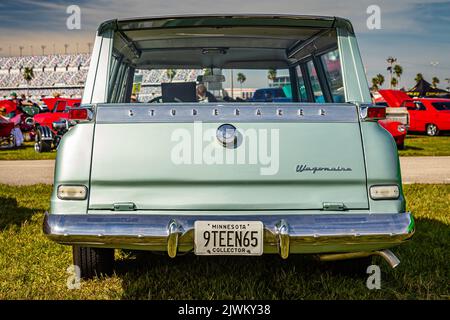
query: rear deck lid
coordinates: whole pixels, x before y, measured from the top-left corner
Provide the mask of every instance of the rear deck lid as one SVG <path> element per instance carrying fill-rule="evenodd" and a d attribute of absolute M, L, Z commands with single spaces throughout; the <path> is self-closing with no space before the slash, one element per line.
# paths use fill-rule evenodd
<path fill-rule="evenodd" d="M 126 105 L 99 105 L 97 111 L 91 173 L 89 204 L 90 210 L 122 208 L 144 210 L 278 210 L 306 209 L 323 210 L 368 209 L 365 169 L 357 110 L 355 106 L 348 104 L 327 105 L 307 104 L 268 104 L 222 105 L 174 104 L 170 105 L 132 104 Z"/>

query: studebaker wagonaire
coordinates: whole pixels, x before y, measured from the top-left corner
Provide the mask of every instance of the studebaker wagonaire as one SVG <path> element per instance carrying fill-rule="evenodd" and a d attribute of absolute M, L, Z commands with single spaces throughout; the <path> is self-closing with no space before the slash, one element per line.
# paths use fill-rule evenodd
<path fill-rule="evenodd" d="M 371 99 L 353 28 L 348 20 L 333 17 L 245 15 L 161 17 L 106 21 L 98 29 L 81 107 L 77 113 L 79 123 L 66 133 L 59 144 L 50 212 L 45 215 L 44 232 L 51 239 L 59 243 L 73 246 L 74 265 L 79 265 L 83 278 L 110 272 L 114 261 L 114 249 L 161 251 L 172 257 L 188 252 L 199 255 L 244 255 L 279 254 L 283 259 L 292 254 L 315 254 L 322 260 L 361 259 L 380 254 L 394 267 L 400 262 L 389 249 L 412 237 L 415 224 L 411 214 L 405 211 L 396 141 L 376 122 L 385 117 L 385 108 L 371 105 Z M 279 87 L 285 94 L 285 101 L 253 101 L 244 87 L 255 88 Z"/>

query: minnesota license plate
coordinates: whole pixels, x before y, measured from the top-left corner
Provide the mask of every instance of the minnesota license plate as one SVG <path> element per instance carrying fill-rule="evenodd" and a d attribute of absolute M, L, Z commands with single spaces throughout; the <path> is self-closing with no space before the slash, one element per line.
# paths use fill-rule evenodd
<path fill-rule="evenodd" d="M 195 242 L 195 255 L 248 255 L 253 256 L 258 255 L 262 255 L 263 251 L 263 224 L 259 221 L 196 221 L 194 225 L 195 231 L 194 244 Z"/>

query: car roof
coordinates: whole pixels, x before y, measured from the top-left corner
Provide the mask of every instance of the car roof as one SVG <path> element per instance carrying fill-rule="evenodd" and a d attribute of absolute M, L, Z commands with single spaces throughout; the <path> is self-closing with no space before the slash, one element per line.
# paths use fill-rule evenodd
<path fill-rule="evenodd" d="M 354 30 L 350 21 L 345 18 L 333 16 L 307 15 L 283 14 L 261 14 L 250 13 L 246 14 L 196 14 L 174 15 L 159 15 L 144 17 L 139 17 L 119 19 L 113 19 L 102 22 L 98 29 L 99 33 L 106 28 L 113 26 L 117 29 L 122 30 L 129 30 L 135 28 L 159 28 L 176 27 L 199 26 L 226 21 L 227 20 L 231 23 L 244 22 L 250 26 L 254 22 L 260 22 L 264 21 L 268 25 L 282 25 L 289 22 L 289 26 L 304 26 L 305 22 L 309 22 L 316 26 L 329 27 L 329 28 L 338 26 L 347 29 L 350 33 L 354 34 Z"/>
<path fill-rule="evenodd" d="M 251 69 L 270 68 L 277 69 L 286 67 L 296 59 L 300 59 L 301 51 L 307 45 L 315 41 L 316 50 L 322 50 L 334 46 L 336 42 L 336 27 L 347 29 L 349 33 L 354 32 L 349 20 L 333 17 L 287 15 L 235 14 L 233 15 L 203 15 L 161 16 L 146 18 L 139 18 L 111 20 L 101 25 L 98 33 L 114 31 L 114 45 L 117 49 L 127 53 L 127 58 L 135 66 L 142 69 L 162 69 L 173 68 L 178 69 L 187 67 L 193 69 L 209 66 L 224 69 L 249 67 L 248 61 L 252 60 Z"/>

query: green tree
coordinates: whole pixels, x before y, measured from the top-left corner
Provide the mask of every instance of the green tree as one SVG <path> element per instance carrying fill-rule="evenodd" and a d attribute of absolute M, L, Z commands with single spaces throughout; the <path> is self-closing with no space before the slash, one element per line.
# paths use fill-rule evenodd
<path fill-rule="evenodd" d="M 212 71 L 211 68 L 204 68 L 203 71 L 203 76 L 207 76 L 212 75 Z"/>
<path fill-rule="evenodd" d="M 381 74 L 377 74 L 376 77 L 378 80 L 378 84 L 381 88 L 382 87 L 385 81 L 385 77 Z"/>
<path fill-rule="evenodd" d="M 400 82 L 401 77 L 403 73 L 403 67 L 397 64 L 393 67 L 393 71 L 396 77 L 398 78 L 398 82 Z"/>
<path fill-rule="evenodd" d="M 393 70 L 394 72 L 393 68 L 393 65 L 397 60 L 398 59 L 391 56 L 386 59 L 386 60 L 388 64 L 387 71 L 388 71 L 390 75 L 391 82 L 392 84 Z"/>
<path fill-rule="evenodd" d="M 379 81 L 378 77 L 373 77 L 371 81 L 372 81 L 372 90 L 374 91 L 378 91 L 379 89 Z"/>
<path fill-rule="evenodd" d="M 176 75 L 176 70 L 174 69 L 167 69 L 166 72 L 167 77 L 168 77 L 170 82 L 172 82 L 172 81 Z"/>
<path fill-rule="evenodd" d="M 277 71 L 274 69 L 269 69 L 268 72 L 268 76 L 267 76 L 269 80 L 273 81 L 272 82 L 276 79 L 277 75 Z"/>
<path fill-rule="evenodd" d="M 422 73 L 418 73 L 415 78 L 414 80 L 417 82 L 421 81 L 422 79 L 423 81 L 423 77 Z"/>
<path fill-rule="evenodd" d="M 237 76 L 237 80 L 240 84 L 241 90 L 241 94 L 242 92 L 242 85 L 246 80 L 246 76 L 242 73 L 238 73 Z"/>
<path fill-rule="evenodd" d="M 437 88 L 437 84 L 441 83 L 440 82 L 440 79 L 436 77 L 433 77 L 432 80 L 432 86 L 435 88 Z"/>
<path fill-rule="evenodd" d="M 25 67 L 22 75 L 23 75 L 24 80 L 27 82 L 27 96 L 29 92 L 29 84 L 34 77 L 34 73 L 32 68 L 28 67 Z"/>
<path fill-rule="evenodd" d="M 391 88 L 396 88 L 398 84 L 398 79 L 396 77 L 392 77 L 391 82 Z"/>

